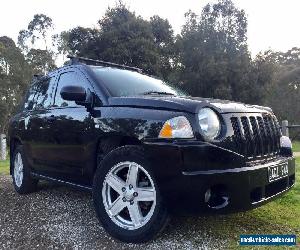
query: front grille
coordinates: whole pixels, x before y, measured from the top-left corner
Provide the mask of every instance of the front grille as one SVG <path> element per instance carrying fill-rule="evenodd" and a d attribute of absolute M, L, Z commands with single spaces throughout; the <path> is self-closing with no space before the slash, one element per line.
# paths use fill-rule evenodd
<path fill-rule="evenodd" d="M 265 114 L 267 115 L 263 115 L 237 116 L 231 117 L 231 122 L 234 134 L 234 140 L 236 150 L 241 154 L 248 158 L 254 158 L 266 156 L 274 156 L 278 154 L 280 149 L 280 138 L 281 134 L 279 125 L 277 120 L 274 116 Z"/>

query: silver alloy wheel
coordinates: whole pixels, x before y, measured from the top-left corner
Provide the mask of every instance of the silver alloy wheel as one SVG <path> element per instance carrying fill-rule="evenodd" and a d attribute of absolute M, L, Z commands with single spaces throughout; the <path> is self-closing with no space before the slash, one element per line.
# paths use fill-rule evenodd
<path fill-rule="evenodd" d="M 14 162 L 14 178 L 16 186 L 19 188 L 21 187 L 23 180 L 23 169 L 24 169 L 22 157 L 20 153 L 18 152 L 15 157 Z"/>
<path fill-rule="evenodd" d="M 126 161 L 128 162 L 120 162 L 111 169 L 106 176 L 103 185 L 102 192 L 103 202 L 107 213 L 113 222 L 124 229 L 131 230 L 135 230 L 147 224 L 153 215 L 156 204 L 156 192 L 153 180 L 147 171 L 143 167 L 136 163 Z"/>

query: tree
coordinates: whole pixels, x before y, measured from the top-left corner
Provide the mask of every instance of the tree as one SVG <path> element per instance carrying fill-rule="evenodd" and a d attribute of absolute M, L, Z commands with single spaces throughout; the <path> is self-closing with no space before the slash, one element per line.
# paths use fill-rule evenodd
<path fill-rule="evenodd" d="M 159 56 L 158 69 L 161 73 L 162 77 L 167 80 L 172 80 L 172 76 L 176 70 L 173 63 L 176 56 L 176 48 L 174 47 L 175 43 L 174 34 L 172 27 L 167 19 L 163 19 L 156 15 L 152 17 L 151 16 L 150 21 L 151 28 L 154 38 L 154 42 L 158 51 Z"/>
<path fill-rule="evenodd" d="M 7 130 L 8 121 L 10 116 L 12 115 L 21 99 L 27 87 L 31 77 L 31 71 L 29 66 L 19 48 L 17 48 L 14 42 L 11 38 L 7 37 L 0 37 L 0 114 L 1 112 L 0 121 L 0 133 L 5 133 Z"/>
<path fill-rule="evenodd" d="M 52 40 L 51 33 L 53 27 L 53 23 L 51 18 L 43 14 L 36 14 L 31 21 L 30 21 L 26 30 L 20 30 L 18 38 L 18 44 L 23 51 L 26 58 L 31 65 L 34 73 L 39 74 L 45 74 L 49 71 L 55 68 L 54 55 L 55 54 L 50 48 L 52 47 L 48 45 Z M 45 47 L 41 50 L 40 47 Z"/>
<path fill-rule="evenodd" d="M 171 50 L 174 39 L 173 32 L 171 27 L 167 20 L 162 19 L 157 16 L 152 17 L 150 21 L 145 20 L 141 17 L 130 11 L 124 4 L 120 3 L 116 7 L 108 9 L 104 17 L 98 21 L 99 29 L 92 29 L 80 27 L 76 27 L 68 32 L 68 36 L 64 36 L 68 39 L 67 43 L 70 50 L 75 54 L 81 56 L 89 57 L 142 68 L 145 72 L 166 78 L 171 68 L 171 60 L 172 54 Z"/>
<path fill-rule="evenodd" d="M 27 54 L 26 57 L 27 61 L 31 67 L 32 69 L 33 74 L 44 74 L 44 75 L 49 71 L 53 70 L 56 68 L 55 63 L 53 59 L 52 53 L 46 50 L 35 49 L 31 49 Z"/>
<path fill-rule="evenodd" d="M 56 34 L 52 36 L 53 43 L 52 45 L 57 48 L 57 53 L 63 56 L 63 60 L 65 60 L 65 56 L 71 54 L 71 50 L 69 45 L 68 42 L 71 39 L 69 38 L 70 32 L 66 31 L 64 31 L 59 34 Z"/>
<path fill-rule="evenodd" d="M 273 59 L 270 51 L 260 52 L 251 62 L 251 66 L 248 75 L 248 85 L 243 86 L 248 90 L 243 92 L 248 95 L 247 99 L 253 100 L 253 104 L 258 104 L 266 105 L 266 98 L 269 92 L 273 91 L 271 87 L 274 81 L 275 77 L 275 73 L 277 68 L 277 64 Z M 246 97 L 243 98 L 246 99 Z"/>
<path fill-rule="evenodd" d="M 95 29 L 86 28 L 78 26 L 78 27 L 71 29 L 72 30 L 62 32 L 59 36 L 60 44 L 63 44 L 63 50 L 66 52 L 70 52 L 77 55 L 80 55 L 93 58 L 96 58 L 95 52 L 96 48 L 96 41 L 98 33 Z"/>
<path fill-rule="evenodd" d="M 51 18 L 43 14 L 35 14 L 33 20 L 29 23 L 28 27 L 28 31 L 30 32 L 31 41 L 33 45 L 37 40 L 43 39 L 45 46 L 45 50 L 47 50 L 47 35 L 50 29 L 53 29 L 53 25 L 52 20 Z"/>
<path fill-rule="evenodd" d="M 300 48 L 293 48 L 286 52 L 277 52 L 269 51 L 268 54 L 269 59 L 275 66 L 275 68 L 273 76 L 273 80 L 269 87 L 265 102 L 267 105 L 271 106 L 276 114 L 280 120 L 286 119 L 292 124 L 300 124 Z M 292 137 L 298 133 L 299 136 L 299 130 L 297 131 L 292 131 Z"/>
<path fill-rule="evenodd" d="M 35 45 L 40 42 L 43 42 L 44 46 L 44 50 L 48 50 L 48 43 L 50 39 L 50 32 L 53 28 L 53 23 L 51 18 L 43 14 L 35 14 L 33 18 L 29 23 L 27 29 L 28 30 L 22 30 L 19 32 L 18 41 L 19 46 L 23 49 L 28 50 L 28 47 Z"/>
<path fill-rule="evenodd" d="M 180 80 L 182 86 L 189 92 L 194 95 L 199 96 L 230 99 L 252 103 L 263 101 L 248 95 L 248 89 L 254 85 L 249 74 L 251 73 L 251 58 L 247 46 L 247 20 L 244 11 L 235 7 L 231 0 L 221 0 L 214 4 L 208 4 L 204 7 L 200 17 L 191 11 L 185 14 L 186 22 L 183 28 L 181 35 L 177 40 L 177 46 L 179 46 L 179 63 L 181 71 Z"/>

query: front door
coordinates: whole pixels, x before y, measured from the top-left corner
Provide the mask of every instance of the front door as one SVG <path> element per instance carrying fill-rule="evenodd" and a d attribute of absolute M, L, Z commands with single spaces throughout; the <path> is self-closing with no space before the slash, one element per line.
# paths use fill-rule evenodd
<path fill-rule="evenodd" d="M 60 94 L 62 87 L 69 85 L 78 85 L 92 90 L 92 86 L 90 83 L 80 71 L 74 70 L 61 72 L 58 78 L 53 106 L 50 112 L 47 114 L 48 118 L 49 135 L 51 138 L 47 141 L 51 142 L 48 146 L 49 157 L 48 158 L 49 162 L 47 166 L 51 168 L 51 175 L 60 179 L 62 178 L 67 181 L 74 181 L 78 182 L 82 181 L 84 168 L 88 164 L 90 155 L 88 149 L 89 144 L 93 138 L 94 121 L 91 116 L 91 115 L 84 106 L 78 105 L 75 102 L 63 100 Z"/>

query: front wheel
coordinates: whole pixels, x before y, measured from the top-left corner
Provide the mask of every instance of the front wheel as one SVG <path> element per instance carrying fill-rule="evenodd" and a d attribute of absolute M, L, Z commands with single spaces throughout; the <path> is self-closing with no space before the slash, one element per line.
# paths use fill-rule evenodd
<path fill-rule="evenodd" d="M 167 211 L 162 201 L 158 186 L 151 170 L 150 162 L 146 159 L 143 151 L 140 147 L 132 146 L 125 146 L 117 149 L 108 154 L 103 160 L 98 167 L 94 180 L 93 191 L 93 197 L 97 214 L 105 229 L 113 236 L 124 242 L 133 242 L 135 243 L 148 241 L 160 232 L 166 224 L 168 219 Z"/>

